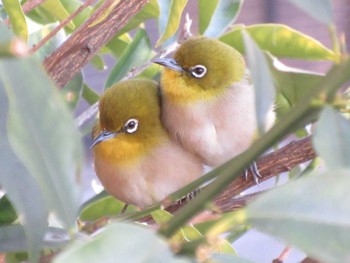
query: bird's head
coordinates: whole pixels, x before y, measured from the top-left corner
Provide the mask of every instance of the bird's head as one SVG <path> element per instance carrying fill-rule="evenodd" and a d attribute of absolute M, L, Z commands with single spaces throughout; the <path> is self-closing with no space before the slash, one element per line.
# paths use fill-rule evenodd
<path fill-rule="evenodd" d="M 91 147 L 102 149 L 107 154 L 111 151 L 116 159 L 125 158 L 138 155 L 146 152 L 152 147 L 159 143 L 164 132 L 160 120 L 160 105 L 158 93 L 158 86 L 156 82 L 144 79 L 136 79 L 121 82 L 107 89 L 104 95 L 100 97 L 99 105 L 100 119 L 96 130 L 93 135 L 94 138 Z"/>
<path fill-rule="evenodd" d="M 245 68 L 245 63 L 241 54 L 233 48 L 223 43 L 218 40 L 205 37 L 193 37 L 182 43 L 175 53 L 173 58 L 154 59 L 153 62 L 161 65 L 165 67 L 162 79 L 162 89 L 179 89 L 171 91 L 177 93 L 182 93 L 181 86 L 188 91 L 183 91 L 188 98 L 193 96 L 196 97 L 206 96 L 210 97 L 219 94 L 224 89 L 241 80 L 244 74 Z M 191 91 L 188 89 L 194 89 Z"/>

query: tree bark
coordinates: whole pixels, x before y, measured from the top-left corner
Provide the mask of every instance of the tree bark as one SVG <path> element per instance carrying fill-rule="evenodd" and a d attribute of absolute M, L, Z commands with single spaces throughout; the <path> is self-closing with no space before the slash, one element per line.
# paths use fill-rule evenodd
<path fill-rule="evenodd" d="M 296 166 L 298 165 L 314 159 L 316 154 L 312 146 L 311 136 L 302 139 L 293 141 L 281 148 L 260 158 L 256 161 L 261 177 L 258 182 L 265 181 L 284 172 L 288 172 Z M 218 212 L 231 212 L 239 209 L 247 205 L 252 200 L 263 192 L 258 192 L 251 194 L 238 197 L 236 196 L 256 184 L 252 177 L 251 171 L 248 175 L 248 180 L 242 175 L 234 181 L 219 195 L 213 200 L 213 203 Z M 185 198 L 180 202 L 166 208 L 167 212 L 174 213 L 181 207 L 191 201 Z M 138 221 L 150 223 L 154 223 L 152 217 L 148 216 Z"/>
<path fill-rule="evenodd" d="M 85 64 L 87 64 L 93 56 L 97 53 L 99 49 L 111 40 L 115 35 L 147 2 L 147 0 L 135 0 L 121 1 L 115 6 L 115 0 L 106 0 L 86 22 L 78 29 L 56 50 L 45 59 L 43 64 L 51 78 L 55 81 L 57 86 L 61 88 L 65 86 Z"/>

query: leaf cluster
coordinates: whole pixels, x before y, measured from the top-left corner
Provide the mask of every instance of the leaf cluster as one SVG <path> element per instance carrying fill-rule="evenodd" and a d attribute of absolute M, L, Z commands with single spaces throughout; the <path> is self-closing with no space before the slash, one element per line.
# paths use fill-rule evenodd
<path fill-rule="evenodd" d="M 344 88 L 350 79 L 350 61 L 342 43 L 337 37 L 330 0 L 315 1 L 289 0 L 329 27 L 333 48 L 329 49 L 317 40 L 285 25 L 277 24 L 236 25 L 236 20 L 244 3 L 238 0 L 198 0 L 198 34 L 220 39 L 246 56 L 257 96 L 256 102 L 259 137 L 250 149 L 170 196 L 169 200 L 175 201 L 206 183 L 207 185 L 196 198 L 182 207 L 174 215 L 161 209 L 162 204 L 156 204 L 142 212 L 130 207 L 125 214 L 118 216 L 123 207 L 122 203 L 102 192 L 81 205 L 83 153 L 82 135 L 90 131 L 96 115 L 99 94 L 88 85 L 81 70 L 83 64 L 77 67 L 74 78 L 67 77 L 67 84 L 59 90 L 53 81 L 55 72 L 46 73 L 42 66 L 43 60 L 64 49 L 63 45 L 89 21 L 90 30 L 102 23 L 108 23 L 109 16 L 123 1 L 99 1 L 75 14 L 76 10 L 85 3 L 80 0 L 12 1 L 3 0 L 0 12 L 4 21 L 0 23 L 0 129 L 2 137 L 0 144 L 0 182 L 4 195 L 0 200 L 0 251 L 6 254 L 7 262 L 19 262 L 25 258 L 34 263 L 41 257 L 54 257 L 52 262 L 194 262 L 248 262 L 238 256 L 231 244 L 252 227 L 284 240 L 288 244 L 295 245 L 309 256 L 325 262 L 345 262 L 349 257 L 350 232 L 348 227 L 350 218 L 349 170 L 350 142 L 349 100 Z M 140 77 L 158 79 L 159 67 L 148 62 L 153 58 L 167 55 L 182 37 L 189 34 L 188 29 L 180 27 L 183 12 L 188 0 L 149 0 L 134 17 L 125 16 L 127 23 L 105 43 L 100 43 L 99 50 L 88 62 L 99 71 L 106 69 L 106 54 L 116 61 L 105 82 L 104 89 L 125 78 Z M 260 194 L 244 208 L 223 214 L 213 206 L 213 200 L 255 160 L 270 148 L 275 147 L 287 136 L 303 136 L 312 134 L 314 148 L 323 162 L 322 170 L 300 165 L 290 172 L 290 181 L 284 185 Z M 291 68 L 281 63 L 280 58 L 332 62 L 332 68 L 324 75 L 302 69 Z M 267 133 L 263 126 L 267 106 L 276 98 L 277 122 Z M 197 214 L 208 209 L 216 211 L 215 217 L 208 221 L 190 225 L 186 223 Z M 64 21 L 64 27 L 33 53 L 25 48 L 37 43 Z M 134 222 L 150 215 L 159 227 L 158 232 Z M 158 32 L 156 44 L 151 43 L 147 20 L 156 20 Z M 82 101 L 90 105 L 78 118 L 74 118 Z M 105 226 L 105 218 L 114 218 L 113 222 Z M 29 10 L 25 7 L 34 2 L 38 4 Z M 91 22 L 90 18 L 100 11 L 100 15 Z M 319 11 L 315 17 L 315 5 Z M 311 133 L 311 124 L 315 127 Z"/>

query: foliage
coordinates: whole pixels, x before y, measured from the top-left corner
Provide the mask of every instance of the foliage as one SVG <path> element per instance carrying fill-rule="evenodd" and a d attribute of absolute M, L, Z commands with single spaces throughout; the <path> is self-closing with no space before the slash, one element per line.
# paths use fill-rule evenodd
<path fill-rule="evenodd" d="M 24 257 L 35 263 L 43 255 L 58 252 L 53 262 L 159 262 L 165 258 L 167 262 L 190 262 L 211 259 L 217 262 L 248 262 L 238 256 L 227 240 L 222 239 L 222 232 L 237 238 L 248 228 L 252 227 L 280 238 L 304 251 L 308 255 L 326 262 L 345 262 L 350 256 L 348 248 L 350 211 L 348 205 L 349 198 L 350 123 L 348 117 L 349 103 L 341 88 L 350 78 L 350 64 L 347 54 L 340 54 L 339 40 L 334 37 L 335 28 L 329 0 L 291 1 L 329 27 L 334 45 L 333 51 L 313 38 L 282 24 L 233 25 L 243 5 L 243 0 L 198 0 L 198 27 L 201 34 L 220 39 L 246 55 L 258 96 L 257 114 L 260 136 L 252 148 L 172 195 L 176 200 L 216 177 L 198 196 L 174 215 L 164 212 L 158 204 L 139 212 L 131 207 L 123 216 L 114 216 L 117 221 L 90 236 L 82 238 L 87 223 L 96 222 L 106 216 L 117 215 L 123 207 L 122 203 L 103 193 L 80 205 L 82 187 L 80 178 L 83 159 L 81 135 L 73 117 L 81 99 L 92 106 L 98 99 L 97 93 L 89 87 L 81 73 L 71 80 L 62 90 L 58 90 L 42 69 L 40 61 L 54 50 L 94 12 L 95 8 L 87 8 L 34 55 L 23 58 L 21 52 L 13 51 L 13 45 L 23 43 L 18 38 L 33 44 L 58 23 L 69 17 L 84 1 L 49 0 L 25 15 L 18 1 L 3 0 L 2 14 L 12 23 L 11 32 L 2 21 L 0 27 L 0 162 L 0 183 L 6 195 L 0 199 L 0 249 L 12 263 Z M 277 144 L 287 135 L 297 132 L 318 119 L 313 142 L 317 152 L 324 162 L 323 170 L 306 171 L 301 178 L 263 194 L 246 207 L 234 212 L 220 215 L 216 219 L 204 224 L 190 226 L 185 223 L 197 213 L 207 208 L 215 196 L 266 150 Z M 105 88 L 122 79 L 136 67 L 142 69 L 137 76 L 157 79 L 158 68 L 147 63 L 160 52 L 158 46 L 165 48 L 171 46 L 183 30 L 178 26 L 187 1 L 167 0 L 151 0 L 89 63 L 99 70 L 105 69 L 104 55 L 109 54 L 117 61 L 106 81 Z M 325 75 L 284 66 L 277 58 L 285 58 L 331 62 L 334 67 Z M 275 95 L 277 99 L 277 121 L 274 127 L 264 134 L 264 113 Z M 150 214 L 161 227 L 158 233 L 131 221 Z M 145 22 L 150 19 L 158 20 L 159 40 L 152 46 Z M 103 24 L 105 16 L 94 22 Z M 35 20 L 37 30 L 31 30 Z M 314 12 L 315 5 L 321 12 Z M 83 130 L 91 130 L 91 124 Z M 79 219 L 81 224 L 74 224 Z"/>

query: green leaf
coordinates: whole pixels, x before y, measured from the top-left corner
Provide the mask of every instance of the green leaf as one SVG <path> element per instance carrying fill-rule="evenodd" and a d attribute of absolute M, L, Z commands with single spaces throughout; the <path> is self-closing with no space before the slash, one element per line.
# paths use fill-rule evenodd
<path fill-rule="evenodd" d="M 331 0 L 289 0 L 289 1 L 303 10 L 309 15 L 315 19 L 327 25 L 329 25 L 333 23 L 333 19 L 332 6 Z"/>
<path fill-rule="evenodd" d="M 318 73 L 299 69 L 295 68 L 289 67 L 280 62 L 277 58 L 269 56 L 271 66 L 270 68 L 272 74 L 274 78 L 274 82 L 276 90 L 279 91 L 276 98 L 276 111 L 278 119 L 281 118 L 291 110 L 298 102 L 304 98 L 312 87 L 321 82 L 324 77 Z"/>
<path fill-rule="evenodd" d="M 61 3 L 66 11 L 70 14 L 71 14 L 77 10 L 84 2 L 79 0 L 60 0 Z M 91 8 L 90 6 L 83 9 L 73 20 L 73 25 L 74 23 L 75 27 L 78 27 L 84 22 L 91 16 L 92 6 Z"/>
<path fill-rule="evenodd" d="M 349 248 L 350 240 L 350 194 L 349 190 L 350 178 L 350 170 L 334 170 L 325 174 L 304 177 L 298 180 L 268 192 L 252 203 L 247 208 L 247 212 L 250 222 L 258 229 L 284 239 L 288 244 L 297 246 L 304 251 L 310 256 L 323 262 L 347 262 L 350 257 L 350 252 Z"/>
<path fill-rule="evenodd" d="M 202 35 L 203 35 L 209 24 L 211 20 L 215 10 L 219 2 L 219 0 L 213 0 L 209 1 L 205 0 L 198 0 L 198 9 L 199 29 L 199 34 Z"/>
<path fill-rule="evenodd" d="M 26 240 L 27 237 L 22 225 L 15 224 L 10 226 L 0 227 L 0 251 L 5 252 L 9 252 L 24 251 L 28 250 L 28 245 L 27 247 Z M 69 236 L 67 232 L 59 228 L 49 227 L 46 233 L 44 241 L 43 239 L 38 246 L 39 249 L 50 248 L 56 248 L 61 247 L 66 244 L 69 240 Z"/>
<path fill-rule="evenodd" d="M 3 0 L 2 2 L 4 6 L 5 10 L 9 17 L 13 31 L 16 35 L 20 37 L 24 40 L 27 41 L 28 36 L 28 32 L 27 25 L 23 11 L 19 0 Z"/>
<path fill-rule="evenodd" d="M 71 110 L 75 109 L 78 103 L 82 93 L 83 85 L 83 76 L 81 71 L 74 76 L 74 77 L 71 81 L 64 86 L 62 90 L 62 94 L 64 98 Z"/>
<path fill-rule="evenodd" d="M 105 217 L 115 216 L 119 215 L 123 208 L 125 204 L 122 202 L 109 195 L 104 191 L 102 193 L 96 196 L 91 200 L 84 204 L 79 217 L 81 221 L 95 221 L 100 218 Z M 128 210 L 129 212 L 129 208 L 128 206 Z"/>
<path fill-rule="evenodd" d="M 325 162 L 329 169 L 342 168 L 350 168 L 350 135 L 350 120 L 343 117 L 340 113 L 333 109 L 329 107 L 325 107 L 321 114 L 320 118 L 317 124 L 317 128 L 313 137 L 313 144 L 318 154 Z"/>
<path fill-rule="evenodd" d="M 99 95 L 91 88 L 86 84 L 84 82 L 82 93 L 82 97 L 87 101 L 89 105 L 91 105 L 95 103 L 99 100 Z"/>
<path fill-rule="evenodd" d="M 203 15 L 209 15 L 210 19 L 208 26 L 203 34 L 206 36 L 216 38 L 218 37 L 234 22 L 238 15 L 242 5 L 244 1 L 238 0 L 222 0 L 216 1 L 217 3 L 214 13 L 211 9 L 212 9 L 213 3 L 209 3 L 208 10 L 206 10 L 208 1 L 201 0 L 199 3 L 200 11 L 206 13 Z M 206 19 L 203 20 L 207 23 Z"/>
<path fill-rule="evenodd" d="M 329 60 L 336 61 L 337 57 L 333 52 L 318 41 L 287 26 L 279 24 L 257 24 L 259 25 L 246 26 L 237 26 L 232 30 L 220 37 L 220 40 L 237 49 L 239 52 L 244 53 L 244 46 L 242 34 L 242 30 L 247 30 L 250 35 L 262 50 L 270 52 L 273 56 L 313 60 Z"/>
<path fill-rule="evenodd" d="M 48 55 L 58 48 L 65 40 L 67 36 L 66 35 L 64 31 L 65 30 L 61 30 L 58 32 L 47 42 L 38 50 L 35 52 L 34 56 L 43 61 L 47 55 Z M 28 47 L 29 46 L 30 47 L 36 44 L 41 40 L 58 25 L 55 23 L 51 24 L 45 25 L 40 29 L 36 31 L 29 35 Z"/>
<path fill-rule="evenodd" d="M 144 6 L 122 29 L 118 31 L 117 36 L 123 35 L 124 33 L 128 32 L 137 27 L 142 23 L 150 19 L 152 19 L 158 17 L 160 13 L 159 8 L 158 1 L 156 0 L 150 0 L 149 3 Z"/>
<path fill-rule="evenodd" d="M 178 233 L 171 239 L 175 240 L 180 243 L 181 242 L 198 240 L 198 239 L 203 237 L 199 231 L 192 226 L 188 225 L 183 227 L 178 231 Z M 159 209 L 150 213 L 155 222 L 159 225 L 164 224 L 170 220 L 173 216 L 173 215 L 166 211 L 162 209 Z"/>
<path fill-rule="evenodd" d="M 107 45 L 106 45 L 107 47 L 112 53 L 116 58 L 118 58 L 122 55 L 124 51 L 132 41 L 129 36 L 128 34 L 124 34 L 124 35 L 116 37 L 109 41 Z"/>
<path fill-rule="evenodd" d="M 105 87 L 109 87 L 115 83 L 121 80 L 132 68 L 140 66 L 145 63 L 150 59 L 152 49 L 146 32 L 143 28 L 137 31 L 137 32 L 131 44 L 127 47 L 118 61 L 118 62 L 113 68 L 105 84 Z"/>
<path fill-rule="evenodd" d="M 187 193 L 197 188 L 201 185 L 215 178 L 215 179 L 202 190 L 200 195 L 194 199 L 187 205 L 183 207 L 178 211 L 176 216 L 167 223 L 159 232 L 165 236 L 170 237 L 180 227 L 197 213 L 206 208 L 206 205 L 231 182 L 240 176 L 244 169 L 276 143 L 290 133 L 301 127 L 304 127 L 305 123 L 309 120 L 309 116 L 317 113 L 321 109 L 310 105 L 315 97 L 321 94 L 326 97 L 331 95 L 345 83 L 350 79 L 350 60 L 344 58 L 342 62 L 333 66 L 326 75 L 323 81 L 311 88 L 309 92 L 286 117 L 282 119 L 260 138 L 246 151 L 227 162 L 221 166 L 209 172 L 194 182 L 179 190 L 172 194 L 171 197 L 180 195 L 180 193 Z M 186 187 L 186 192 L 183 191 Z"/>
<path fill-rule="evenodd" d="M 18 217 L 18 216 L 14 208 L 11 203 L 8 199 L 6 195 L 0 199 L 0 226 L 7 225 L 13 223 Z M 1 183 L 1 178 L 0 181 Z"/>
<path fill-rule="evenodd" d="M 159 46 L 165 41 L 175 34 L 178 29 L 181 18 L 182 13 L 187 3 L 187 0 L 159 0 L 158 2 L 160 7 L 159 26 L 161 34 L 161 35 L 156 44 L 156 46 Z"/>
<path fill-rule="evenodd" d="M 23 223 L 29 255 L 32 262 L 36 261 L 39 257 L 39 246 L 45 233 L 47 225 L 48 212 L 43 195 L 42 195 L 38 184 L 30 174 L 26 168 L 14 153 L 8 139 L 8 133 L 6 125 L 3 125 L 7 122 L 8 114 L 8 105 L 7 96 L 1 78 L 0 79 L 0 124 L 0 132 L 2 139 L 0 142 L 0 165 L 1 169 L 0 178 L 0 185 L 7 191 L 7 196 L 15 208 Z M 3 33 L 2 27 L 0 29 L 0 33 Z M 0 59 L 0 64 L 3 63 Z"/>
<path fill-rule="evenodd" d="M 144 78 L 153 79 L 157 74 L 158 72 L 159 74 L 159 67 L 155 64 L 153 63 L 150 65 L 143 71 L 139 74 L 136 76 L 139 78 Z"/>
<path fill-rule="evenodd" d="M 8 133 L 10 143 L 18 157 L 23 163 L 40 187 L 39 193 L 42 193 L 47 204 L 47 208 L 57 216 L 65 227 L 70 227 L 74 225 L 78 209 L 80 189 L 78 174 L 82 160 L 82 151 L 81 138 L 72 116 L 57 89 L 49 79 L 40 64 L 30 59 L 4 59 L 0 61 L 0 78 L 3 82 L 9 100 Z"/>
<path fill-rule="evenodd" d="M 95 67 L 94 68 L 101 71 L 101 70 L 105 70 L 107 67 L 104 62 L 103 58 L 99 55 L 95 55 L 90 61 L 91 65 Z"/>
<path fill-rule="evenodd" d="M 57 18 L 58 21 L 62 21 L 67 18 L 70 14 L 69 13 L 65 8 L 60 1 L 61 0 L 45 0 L 40 6 L 53 17 Z M 69 29 L 73 30 L 75 27 L 74 23 L 71 20 L 67 25 Z"/>
<path fill-rule="evenodd" d="M 154 231 L 151 230 L 139 225 L 123 223 L 114 223 L 109 225 L 97 235 L 85 242 L 76 242 L 69 248 L 64 251 L 55 258 L 53 262 L 56 263 L 65 263 L 67 262 L 82 263 L 88 262 L 93 263 L 105 262 L 103 263 L 116 262 L 168 262 L 179 263 L 192 262 L 179 257 L 175 257 L 164 240 L 157 236 Z"/>
<path fill-rule="evenodd" d="M 259 48 L 254 41 L 246 31 L 243 31 L 243 36 L 245 45 L 245 49 L 247 54 L 247 58 L 253 81 L 254 88 L 255 92 L 255 101 L 256 113 L 258 129 L 259 134 L 263 134 L 267 130 L 266 124 L 269 117 L 269 113 L 273 106 L 275 98 L 275 94 L 274 83 L 269 67 L 268 63 L 264 54 Z"/>

